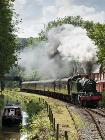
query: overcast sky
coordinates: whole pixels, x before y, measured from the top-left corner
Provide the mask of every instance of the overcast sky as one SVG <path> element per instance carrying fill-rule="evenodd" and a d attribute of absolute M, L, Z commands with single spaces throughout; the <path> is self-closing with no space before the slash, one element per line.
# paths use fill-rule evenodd
<path fill-rule="evenodd" d="M 14 6 L 16 11 L 20 16 L 19 15 L 19 19 L 22 19 L 22 23 L 19 24 L 20 29 L 18 33 L 18 36 L 21 37 L 36 37 L 39 32 L 43 29 L 45 23 L 46 25 L 48 22 L 53 20 L 57 18 L 57 17 L 61 17 L 62 18 L 66 16 L 75 16 L 79 15 L 80 16 L 85 20 L 92 20 L 95 22 L 105 23 L 105 0 L 16 0 L 15 2 L 15 6 Z"/>

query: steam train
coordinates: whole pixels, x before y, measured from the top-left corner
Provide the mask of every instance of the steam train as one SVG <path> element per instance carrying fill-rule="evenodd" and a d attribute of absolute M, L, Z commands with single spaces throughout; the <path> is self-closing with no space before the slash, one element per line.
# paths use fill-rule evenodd
<path fill-rule="evenodd" d="M 79 75 L 71 77 L 60 79 L 55 80 L 37 81 L 30 81 L 22 82 L 21 89 L 21 91 L 35 92 L 36 93 L 51 97 L 60 99 L 65 100 L 74 104 L 78 104 L 82 106 L 86 106 L 90 105 L 94 106 L 98 106 L 99 101 L 103 98 L 102 97 L 101 93 L 96 91 L 96 82 L 93 80 L 87 77 L 87 75 L 83 76 Z"/>

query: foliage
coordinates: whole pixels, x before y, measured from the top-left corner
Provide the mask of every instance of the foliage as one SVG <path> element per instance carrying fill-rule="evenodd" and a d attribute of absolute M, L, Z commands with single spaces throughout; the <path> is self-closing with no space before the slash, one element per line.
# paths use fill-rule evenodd
<path fill-rule="evenodd" d="M 102 99 L 99 103 L 99 106 L 104 107 L 105 107 L 105 92 L 102 92 Z"/>
<path fill-rule="evenodd" d="M 1 94 L 0 97 L 0 111 L 3 107 L 4 103 L 4 95 Z"/>
<path fill-rule="evenodd" d="M 14 27 L 16 23 L 12 21 L 13 15 L 13 1 L 15 0 L 0 0 L 0 75 L 4 75 L 5 73 L 9 71 L 10 67 L 15 63 L 16 59 L 15 50 L 16 52 L 17 47 L 16 40 L 16 36 L 14 35 L 15 29 Z"/>
<path fill-rule="evenodd" d="M 22 50 L 27 47 L 31 47 L 34 46 L 34 47 L 39 45 L 39 44 L 41 41 L 40 37 L 35 37 L 37 38 L 31 37 L 27 38 L 19 38 L 17 39 L 17 43 L 19 47 L 18 46 L 20 53 L 21 51 Z"/>
<path fill-rule="evenodd" d="M 30 140 L 34 139 L 39 140 L 52 140 L 50 139 L 54 140 L 54 136 L 52 128 L 49 120 L 47 116 L 44 111 L 41 111 L 40 114 L 36 115 L 33 116 L 30 121 L 29 126 L 29 130 L 26 131 L 28 135 L 28 139 Z"/>
<path fill-rule="evenodd" d="M 28 46 L 28 39 L 26 38 L 17 38 L 17 42 L 19 50 L 20 51 L 24 49 L 24 48 Z"/>
<path fill-rule="evenodd" d="M 88 30 L 89 29 L 94 25 L 92 21 L 91 22 L 89 21 L 85 21 L 79 16 L 74 17 L 72 16 L 67 16 L 69 17 L 59 18 L 55 19 L 57 20 L 51 21 L 45 26 L 44 25 L 44 29 L 42 29 L 40 33 L 39 32 L 38 37 L 34 38 L 33 37 L 27 38 L 28 45 L 35 45 L 33 46 L 37 45 L 36 46 L 42 41 L 46 41 L 47 39 L 46 35 L 49 30 L 55 27 L 65 24 L 71 24 L 75 26 L 79 26 Z"/>
<path fill-rule="evenodd" d="M 93 40 L 94 40 L 95 44 L 98 48 L 97 54 L 99 63 L 100 63 L 105 66 L 105 24 L 100 24 L 98 23 L 94 25 L 88 32 L 88 36 Z"/>
<path fill-rule="evenodd" d="M 26 107 L 26 109 L 29 116 L 31 117 L 35 114 L 37 114 L 42 110 L 45 108 L 44 104 L 39 103 L 41 102 L 37 102 L 34 100 L 32 100 L 27 103 L 26 104 L 27 109 Z"/>
<path fill-rule="evenodd" d="M 85 30 L 89 30 L 94 24 L 91 20 L 91 22 L 89 21 L 85 21 L 79 16 L 74 17 L 72 16 L 67 16 L 69 17 L 59 18 L 57 19 L 48 23 L 48 25 L 43 29 L 45 30 L 42 30 L 39 34 L 40 41 L 41 40 L 47 40 L 46 35 L 47 32 L 52 28 L 63 25 L 64 24 L 72 24 L 72 25 L 81 27 L 87 29 Z"/>
<path fill-rule="evenodd" d="M 50 122 L 48 118 L 46 108 L 45 110 L 45 105 L 40 101 L 39 103 L 39 98 L 31 94 L 28 94 L 20 93 L 15 90 L 10 90 L 12 91 L 6 91 L 5 90 L 4 95 L 8 101 L 11 101 L 15 103 L 18 100 L 22 105 L 24 109 L 28 114 L 29 118 L 28 120 L 29 124 L 27 128 L 23 126 L 22 130 L 20 130 L 24 133 L 27 133 L 27 137 L 29 138 L 26 138 L 30 140 L 34 139 L 39 140 L 37 139 L 44 140 L 52 140 L 50 139 L 54 140 L 53 137 L 54 137 L 53 134 L 52 128 Z M 15 97 L 14 95 L 15 93 Z"/>
<path fill-rule="evenodd" d="M 38 71 L 37 71 L 33 69 L 31 72 L 31 74 L 27 73 L 27 71 L 23 70 L 25 69 L 20 67 L 20 71 L 19 74 L 22 78 L 24 82 L 24 79 L 26 81 L 31 80 L 29 81 L 40 80 L 41 78 L 39 74 Z"/>
<path fill-rule="evenodd" d="M 21 104 L 22 106 L 23 104 L 23 108 L 25 105 L 25 109 L 29 114 L 31 118 L 32 114 L 37 114 L 39 110 L 39 113 L 45 106 L 41 103 L 39 103 L 39 99 L 33 95 L 27 93 L 27 94 L 20 93 L 14 89 L 10 91 L 8 90 L 4 92 L 4 95 L 8 101 L 12 101 L 14 103 L 18 100 Z M 37 107 L 37 109 L 34 108 Z"/>
<path fill-rule="evenodd" d="M 33 38 L 33 37 L 28 38 L 26 42 L 28 43 L 24 44 L 29 47 L 33 47 L 31 46 L 37 47 L 41 41 L 47 41 L 47 32 L 51 29 L 58 26 L 65 24 L 71 24 L 75 26 L 81 27 L 87 30 L 87 34 L 90 39 L 94 41 L 96 46 L 97 46 L 97 51 L 98 61 L 104 68 L 105 66 L 105 38 L 104 40 L 105 36 L 105 25 L 103 24 L 96 23 L 96 24 L 91 21 L 84 21 L 80 16 L 72 17 L 74 16 L 70 16 L 62 18 L 57 18 L 57 19 L 48 23 L 48 25 L 44 26 L 44 29 L 40 32 L 38 37 L 37 38 Z M 20 70 L 22 77 L 26 80 L 39 80 L 40 78 L 37 71 L 35 70 L 33 70 L 32 75 L 28 77 L 27 77 L 25 72 L 21 72 L 24 71 L 24 70 L 20 68 Z"/>
<path fill-rule="evenodd" d="M 94 23 L 91 21 L 85 21 L 79 16 L 74 17 L 72 16 L 67 16 L 69 17 L 59 18 L 56 20 L 49 22 L 47 26 L 39 33 L 39 36 L 40 40 L 47 40 L 47 39 L 46 35 L 48 31 L 52 28 L 65 24 L 72 24 L 72 25 L 81 27 L 87 30 L 87 33 L 88 37 L 94 41 L 96 46 L 97 46 L 97 53 L 98 61 L 104 68 L 104 72 L 105 70 L 105 24 L 95 23 Z"/>
<path fill-rule="evenodd" d="M 14 77 L 19 76 L 19 71 L 20 73 L 19 67 L 14 65 L 15 66 L 12 66 L 9 72 L 10 73 L 5 74 L 5 77 Z M 8 88 L 12 88 L 19 87 L 19 82 L 17 81 L 6 81 L 5 83 L 5 87 Z"/>
<path fill-rule="evenodd" d="M 40 38 L 35 37 L 37 38 L 35 38 L 31 37 L 27 39 L 28 43 L 28 45 L 37 46 L 40 42 L 41 41 Z"/>

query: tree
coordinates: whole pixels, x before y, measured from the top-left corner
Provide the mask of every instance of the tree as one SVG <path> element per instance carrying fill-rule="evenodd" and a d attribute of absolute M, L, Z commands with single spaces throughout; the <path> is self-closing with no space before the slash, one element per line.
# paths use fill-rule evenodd
<path fill-rule="evenodd" d="M 88 37 L 94 41 L 96 46 L 97 46 L 97 52 L 98 62 L 103 66 L 101 67 L 105 67 L 105 24 L 96 23 L 96 24 L 91 21 L 85 21 L 79 16 L 74 17 L 72 16 L 67 16 L 69 17 L 59 18 L 56 20 L 49 22 L 45 29 L 41 31 L 41 34 L 40 32 L 39 36 L 41 39 L 42 40 L 47 40 L 46 36 L 46 32 L 47 32 L 52 28 L 65 24 L 71 24 L 75 26 L 81 27 L 85 29 L 86 29 Z"/>
<path fill-rule="evenodd" d="M 96 24 L 89 30 L 88 31 L 88 35 L 93 41 L 94 39 L 95 44 L 97 47 L 98 51 L 97 52 L 98 61 L 104 68 L 105 66 L 105 24 L 102 24 L 98 23 Z"/>
<path fill-rule="evenodd" d="M 16 48 L 17 50 L 16 36 L 14 35 L 15 29 L 15 22 L 11 19 L 13 19 L 13 4 L 14 0 L 0 0 L 0 76 L 2 76 L 9 71 L 13 64 L 15 63 L 16 59 Z"/>
<path fill-rule="evenodd" d="M 72 25 L 84 28 L 87 30 L 91 30 L 89 29 L 92 28 L 94 25 L 95 24 L 91 21 L 85 21 L 79 16 L 74 17 L 72 16 L 68 16 L 63 18 L 58 18 L 55 20 L 48 23 L 49 24 L 45 26 L 43 30 L 41 30 L 41 32 L 39 34 L 39 40 L 43 41 L 47 40 L 46 33 L 47 32 L 51 29 L 55 27 L 60 26 L 64 24 L 72 24 Z"/>

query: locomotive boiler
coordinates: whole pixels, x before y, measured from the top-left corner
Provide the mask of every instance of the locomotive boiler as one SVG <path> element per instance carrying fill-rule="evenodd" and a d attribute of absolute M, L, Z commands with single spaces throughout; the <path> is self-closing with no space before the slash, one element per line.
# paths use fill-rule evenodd
<path fill-rule="evenodd" d="M 80 104 L 82 106 L 86 106 L 90 105 L 94 106 L 98 106 L 98 102 L 100 101 L 102 97 L 101 93 L 97 92 L 96 89 L 96 82 L 94 80 L 90 79 L 86 76 L 77 75 L 72 77 L 60 79 L 55 80 L 51 80 L 35 81 L 30 81 L 22 82 L 21 90 L 24 91 L 32 92 L 55 98 L 64 100 L 68 102 L 70 102 L 74 104 Z"/>

